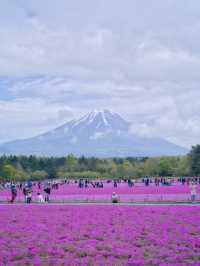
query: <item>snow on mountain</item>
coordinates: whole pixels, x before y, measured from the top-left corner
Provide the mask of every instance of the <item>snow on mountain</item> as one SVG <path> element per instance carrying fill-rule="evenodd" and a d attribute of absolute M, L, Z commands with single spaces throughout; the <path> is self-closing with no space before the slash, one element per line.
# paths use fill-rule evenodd
<path fill-rule="evenodd" d="M 41 155 L 62 156 L 71 153 L 77 156 L 85 155 L 86 156 L 112 157 L 116 156 L 152 156 L 185 154 L 187 150 L 160 138 L 143 138 L 129 132 L 130 124 L 119 115 L 108 110 L 94 110 L 94 111 L 78 119 L 72 120 L 61 126 L 47 133 L 25 140 L 19 140 L 7 143 L 0 146 L 0 154 L 20 154 L 31 155 L 29 154 Z"/>

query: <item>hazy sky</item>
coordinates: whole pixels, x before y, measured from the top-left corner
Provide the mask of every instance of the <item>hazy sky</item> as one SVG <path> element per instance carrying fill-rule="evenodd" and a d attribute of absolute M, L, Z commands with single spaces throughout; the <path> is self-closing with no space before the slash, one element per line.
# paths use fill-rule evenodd
<path fill-rule="evenodd" d="M 121 114 L 125 118 L 133 123 L 132 132 L 147 136 L 160 136 L 176 143 L 187 147 L 200 142 L 200 13 L 200 0 L 194 0 L 100 0 L 1 0 L 0 7 L 0 142 L 18 138 L 29 137 L 53 128 L 73 118 L 78 117 L 94 109 L 110 109 Z"/>

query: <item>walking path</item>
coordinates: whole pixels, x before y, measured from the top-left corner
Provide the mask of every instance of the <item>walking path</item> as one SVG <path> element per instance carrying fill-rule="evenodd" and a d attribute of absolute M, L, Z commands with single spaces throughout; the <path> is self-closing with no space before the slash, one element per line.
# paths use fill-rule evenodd
<path fill-rule="evenodd" d="M 71 202 L 57 203 L 54 202 L 50 203 L 31 203 L 31 205 L 39 205 L 44 206 L 55 205 L 59 205 L 64 206 L 62 205 L 73 206 L 90 206 L 101 205 L 108 206 L 112 205 L 119 206 L 200 206 L 200 202 L 194 202 L 196 203 L 188 202 L 132 202 L 114 203 L 116 204 L 105 202 L 106 203 L 100 202 Z M 13 204 L 4 202 L 0 203 L 0 206 L 4 206 L 29 205 L 22 202 L 14 203 Z"/>

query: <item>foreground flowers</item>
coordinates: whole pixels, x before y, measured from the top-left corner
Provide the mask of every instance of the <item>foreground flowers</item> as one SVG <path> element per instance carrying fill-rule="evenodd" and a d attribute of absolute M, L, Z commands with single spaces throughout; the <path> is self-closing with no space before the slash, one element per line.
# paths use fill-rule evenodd
<path fill-rule="evenodd" d="M 102 265 L 159 266 L 200 266 L 200 207 L 186 206 L 93 206 L 77 206 L 55 205 L 41 206 L 30 205 L 6 206 L 0 206 L 0 265 L 39 265 Z"/>

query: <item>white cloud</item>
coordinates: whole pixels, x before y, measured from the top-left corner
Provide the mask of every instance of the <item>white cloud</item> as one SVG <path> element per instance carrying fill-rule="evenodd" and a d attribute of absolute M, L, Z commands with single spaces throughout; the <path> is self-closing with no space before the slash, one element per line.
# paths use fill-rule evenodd
<path fill-rule="evenodd" d="M 21 139 L 34 136 L 54 128 L 67 121 L 73 118 L 77 111 L 78 110 L 70 108 L 66 105 L 56 104 L 51 104 L 43 100 L 27 98 L 26 99 L 9 101 L 0 101 L 0 122 L 1 120 L 0 142 L 4 142 L 13 139 Z"/>
<path fill-rule="evenodd" d="M 11 2 L 5 0 L 0 11 L 0 117 L 1 121 L 0 132 L 1 141 L 35 135 L 49 129 L 68 120 L 73 116 L 80 116 L 86 112 L 96 108 L 113 110 L 120 113 L 133 123 L 132 129 L 135 133 L 147 136 L 159 136 L 164 137 L 179 144 L 189 146 L 199 142 L 200 125 L 199 120 L 200 115 L 199 92 L 200 78 L 199 74 L 200 64 L 200 39 L 199 35 L 200 25 L 199 15 L 200 9 L 200 3 L 196 1 L 191 2 L 184 0 L 171 1 L 149 0 L 129 0 L 125 2 L 112 0 L 85 0 L 67 1 L 61 0 L 55 5 L 55 1 L 23 0 L 15 0 Z"/>

